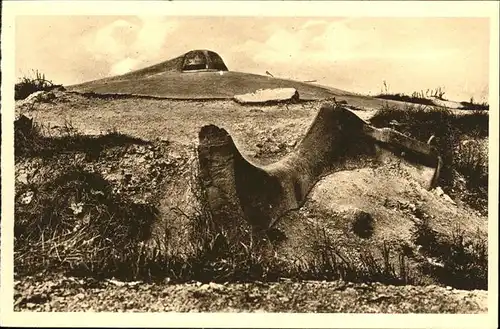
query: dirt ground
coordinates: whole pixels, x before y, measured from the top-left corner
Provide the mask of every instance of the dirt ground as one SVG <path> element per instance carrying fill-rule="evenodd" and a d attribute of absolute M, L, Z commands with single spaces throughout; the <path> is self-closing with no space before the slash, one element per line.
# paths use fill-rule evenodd
<path fill-rule="evenodd" d="M 80 278 L 57 276 L 27 277 L 15 282 L 15 311 L 76 312 L 80 311 L 95 312 L 229 312 L 338 313 L 480 313 L 487 312 L 487 293 L 483 291 L 464 291 L 431 285 L 425 287 L 407 286 L 399 287 L 375 283 L 365 284 L 355 284 L 341 281 L 331 282 L 310 281 L 300 282 L 283 281 L 272 283 L 226 283 L 222 284 L 194 282 L 180 285 L 164 283 L 126 282 L 114 280 L 100 281 Z"/>

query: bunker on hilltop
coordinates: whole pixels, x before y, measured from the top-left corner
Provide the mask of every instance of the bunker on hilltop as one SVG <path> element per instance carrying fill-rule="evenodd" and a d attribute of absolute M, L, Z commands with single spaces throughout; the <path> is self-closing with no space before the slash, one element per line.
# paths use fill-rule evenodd
<path fill-rule="evenodd" d="M 102 81 L 122 80 L 126 78 L 131 78 L 135 79 L 146 78 L 160 74 L 165 73 L 201 72 L 228 71 L 228 69 L 220 55 L 215 52 L 208 50 L 203 49 L 199 50 L 192 50 L 173 59 L 165 61 L 155 65 L 130 72 L 121 75 L 103 79 Z M 99 80 L 93 81 L 98 82 Z"/>
<path fill-rule="evenodd" d="M 325 99 L 348 94 L 347 92 L 333 88 L 273 77 L 234 71 L 229 70 L 221 56 L 216 52 L 205 49 L 194 49 L 174 58 L 146 67 L 123 74 L 86 82 L 75 85 L 64 87 L 69 91 L 83 93 L 136 95 L 176 99 L 232 99 L 236 95 L 242 95 L 254 93 L 258 90 L 293 88 L 298 92 L 301 100 L 314 100 Z M 217 74 L 222 71 L 225 74 Z"/>
<path fill-rule="evenodd" d="M 180 70 L 183 72 L 196 71 L 228 71 L 227 67 L 220 56 L 216 53 L 212 51 L 208 50 L 192 50 L 183 55 L 182 66 Z"/>

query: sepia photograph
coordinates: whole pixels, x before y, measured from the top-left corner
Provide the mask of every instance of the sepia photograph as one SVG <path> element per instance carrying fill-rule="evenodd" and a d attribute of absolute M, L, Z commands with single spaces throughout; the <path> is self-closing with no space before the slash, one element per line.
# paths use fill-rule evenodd
<path fill-rule="evenodd" d="M 498 58 L 492 58 L 492 38 L 498 46 L 497 16 L 466 15 L 418 16 L 337 14 L 332 11 L 300 16 L 271 11 L 267 14 L 205 14 L 162 10 L 121 14 L 99 13 L 96 2 L 94 14 L 75 11 L 71 14 L 11 12 L 8 28 L 11 49 L 5 47 L 2 33 L 2 55 L 12 58 L 7 81 L 2 60 L 2 115 L 13 126 L 2 134 L 2 249 L 11 240 L 12 312 L 242 313 L 491 314 L 491 277 L 488 266 L 497 232 L 487 232 L 499 214 L 491 209 L 492 171 L 492 130 L 498 123 L 498 98 L 492 99 L 498 80 Z M 8 138 L 12 140 L 11 173 L 4 163 Z M 2 251 L 2 272 L 6 270 L 6 252 Z M 7 174 L 12 177 L 12 186 L 5 185 Z M 5 217 L 7 201 L 14 206 Z M 4 11 L 16 6 L 6 3 Z"/>

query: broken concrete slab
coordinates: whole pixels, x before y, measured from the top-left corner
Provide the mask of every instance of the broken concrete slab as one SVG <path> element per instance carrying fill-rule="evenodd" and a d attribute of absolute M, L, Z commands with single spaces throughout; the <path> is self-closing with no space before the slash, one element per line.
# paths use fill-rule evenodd
<path fill-rule="evenodd" d="M 254 92 L 240 95 L 235 95 L 234 98 L 235 101 L 241 104 L 270 104 L 288 102 L 297 102 L 299 99 L 299 95 L 298 91 L 294 88 L 275 88 L 273 89 L 260 89 Z"/>
<path fill-rule="evenodd" d="M 329 104 L 323 105 L 302 141 L 294 150 L 278 162 L 265 166 L 257 166 L 245 159 L 226 130 L 212 125 L 202 127 L 199 133 L 199 142 L 198 151 L 201 181 L 206 194 L 208 203 L 214 218 L 234 219 L 244 219 L 255 228 L 268 229 L 284 214 L 291 210 L 299 208 L 305 201 L 308 194 L 323 174 L 340 170 L 362 168 L 373 163 L 394 162 L 396 171 L 401 166 L 409 167 L 414 180 L 427 189 L 435 186 L 441 165 L 441 159 L 433 147 L 405 136 L 391 129 L 377 129 L 367 124 L 350 111 L 340 106 Z"/>

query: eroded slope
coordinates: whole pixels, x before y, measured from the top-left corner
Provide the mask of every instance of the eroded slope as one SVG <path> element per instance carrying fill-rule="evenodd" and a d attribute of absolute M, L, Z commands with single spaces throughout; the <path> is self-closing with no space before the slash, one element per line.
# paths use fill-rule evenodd
<path fill-rule="evenodd" d="M 126 142 L 94 143 L 102 147 L 90 147 L 84 138 L 80 143 L 56 144 L 53 151 L 24 154 L 16 158 L 16 197 L 18 201 L 16 213 L 25 212 L 38 200 L 37 190 L 77 164 L 87 171 L 103 177 L 111 186 L 111 193 L 125 196 L 134 204 L 148 204 L 157 209 L 157 216 L 149 229 L 151 234 L 142 241 L 148 248 L 172 255 L 189 255 L 197 252 L 194 243 L 197 232 L 191 225 L 206 214 L 197 179 L 196 142 L 198 130 L 205 124 L 218 124 L 229 130 L 242 154 L 263 165 L 276 161 L 295 149 L 318 111 L 318 104 L 275 106 L 263 108 L 241 107 L 231 102 L 192 102 L 126 99 L 98 99 L 63 93 L 51 104 L 36 104 L 27 114 L 43 124 L 52 124 L 43 128 L 45 136 L 65 136 L 68 130 L 71 134 L 88 136 L 114 129 L 134 137 Z M 347 168 L 325 176 L 311 190 L 304 205 L 299 210 L 291 211 L 279 221 L 271 239 L 274 243 L 263 252 L 276 255 L 284 269 L 302 267 L 307 275 L 318 278 L 328 274 L 314 272 L 314 264 L 320 264 L 327 257 L 347 257 L 351 265 L 361 268 L 367 264 L 367 256 L 380 264 L 385 262 L 384 246 L 389 243 L 392 251 L 388 258 L 399 273 L 401 255 L 405 255 L 407 276 L 421 279 L 421 283 L 442 282 L 439 276 L 439 259 L 434 260 L 419 247 L 419 242 L 413 233 L 424 220 L 431 229 L 449 238 L 458 226 L 469 238 L 478 235 L 480 240 L 486 236 L 486 217 L 479 215 L 461 203 L 455 204 L 427 189 L 412 178 L 410 169 L 391 158 L 387 162 L 361 168 Z M 85 226 L 89 209 L 83 206 L 81 211 L 71 211 L 72 220 Z M 65 209 L 80 203 L 77 193 L 64 204 Z M 31 190 L 31 202 L 25 199 Z"/>

